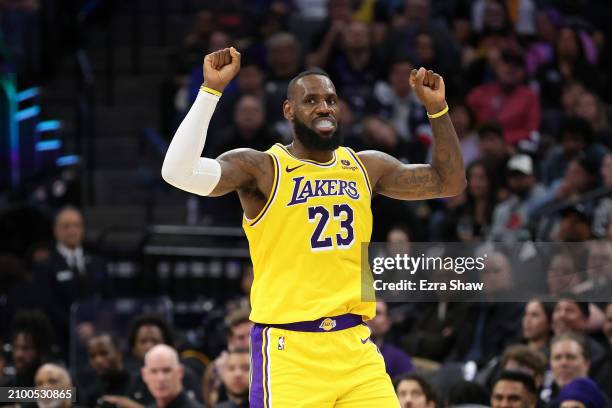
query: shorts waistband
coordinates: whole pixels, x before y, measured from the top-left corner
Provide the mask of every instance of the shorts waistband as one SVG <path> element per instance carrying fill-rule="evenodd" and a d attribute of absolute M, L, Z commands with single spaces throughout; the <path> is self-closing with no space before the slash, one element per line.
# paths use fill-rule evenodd
<path fill-rule="evenodd" d="M 256 323 L 256 325 L 266 327 L 271 327 L 288 330 L 306 332 L 325 332 L 345 330 L 363 323 L 362 315 L 348 314 L 338 316 L 321 318 L 313 321 L 307 321 L 283 324 L 266 324 Z"/>

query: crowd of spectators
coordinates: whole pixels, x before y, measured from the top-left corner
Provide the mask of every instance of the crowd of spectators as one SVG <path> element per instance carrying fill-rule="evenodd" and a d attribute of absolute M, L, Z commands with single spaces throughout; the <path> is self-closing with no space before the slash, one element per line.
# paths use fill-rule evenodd
<path fill-rule="evenodd" d="M 192 103 L 202 80 L 202 55 L 232 45 L 243 53 L 241 73 L 225 90 L 211 123 L 204 155 L 211 157 L 240 146 L 266 150 L 272 143 L 288 143 L 292 134 L 280 110 L 289 80 L 303 69 L 317 66 L 330 74 L 341 100 L 340 131 L 347 146 L 385 151 L 406 163 L 423 163 L 430 159 L 433 136 L 425 111 L 408 84 L 410 70 L 422 66 L 440 73 L 445 81 L 451 118 L 458 134 L 467 170 L 468 188 L 459 197 L 423 202 L 397 202 L 378 196 L 373 201 L 374 241 L 386 241 L 397 249 L 417 241 L 497 242 L 505 245 L 489 259 L 480 279 L 490 282 L 486 303 L 458 303 L 442 296 L 427 303 L 377 303 L 377 317 L 370 322 L 373 340 L 385 359 L 402 407 L 430 408 L 468 404 L 496 407 L 602 408 L 612 406 L 612 176 L 611 72 L 612 8 L 607 1 L 485 0 L 227 0 L 207 3 L 193 17 L 183 44 L 170 46 L 165 131 L 170 136 Z M 59 209 L 53 222 L 55 241 L 47 246 L 34 243 L 24 263 L 3 257 L 0 266 L 15 273 L 3 289 L 1 336 L 7 346 L 0 358 L 0 386 L 77 386 L 79 404 L 92 407 L 248 407 L 248 297 L 226 302 L 224 351 L 195 347 L 203 357 L 194 365 L 167 318 L 155 315 L 135 316 L 126 333 L 109 333 L 93 314 L 76 325 L 69 319 L 73 303 L 92 298 L 116 298 L 105 261 L 84 245 L 83 217 L 77 207 Z M 587 243 L 558 253 L 539 266 L 539 276 L 522 276 L 509 249 L 528 242 Z M 205 224 L 240 224 L 241 212 L 237 197 L 202 200 L 200 221 Z M 526 282 L 542 295 L 525 302 L 494 301 Z M 248 296 L 251 278 L 247 273 L 242 294 Z M 75 367 L 75 350 L 83 356 Z M 0 1 L 0 9 L 12 4 Z"/>

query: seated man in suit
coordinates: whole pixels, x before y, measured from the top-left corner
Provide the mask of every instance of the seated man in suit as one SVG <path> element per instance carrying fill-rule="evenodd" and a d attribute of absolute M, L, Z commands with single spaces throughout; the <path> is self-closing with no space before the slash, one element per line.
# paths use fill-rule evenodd
<path fill-rule="evenodd" d="M 85 229 L 81 212 L 76 207 L 65 207 L 56 214 L 54 226 L 54 233 L 56 244 L 46 262 L 35 266 L 34 280 L 37 284 L 44 288 L 45 298 L 43 302 L 51 320 L 57 330 L 59 342 L 65 354 L 68 350 L 70 309 L 72 303 L 85 299 L 90 300 L 101 297 L 109 297 L 112 293 L 110 280 L 107 273 L 107 264 L 102 260 L 83 247 L 83 242 Z M 93 324 L 85 322 L 77 327 L 79 338 L 84 345 L 94 331 Z"/>

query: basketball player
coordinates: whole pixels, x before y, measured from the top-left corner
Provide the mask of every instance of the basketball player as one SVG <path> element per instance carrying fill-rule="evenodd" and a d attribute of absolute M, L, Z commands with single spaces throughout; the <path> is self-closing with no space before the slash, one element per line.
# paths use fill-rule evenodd
<path fill-rule="evenodd" d="M 370 240 L 372 227 L 371 198 L 374 193 L 405 200 L 427 199 L 457 195 L 466 187 L 465 175 L 459 143 L 447 111 L 444 82 L 441 76 L 425 69 L 413 70 L 408 80 L 429 113 L 435 141 L 432 165 L 406 165 L 386 154 L 375 151 L 356 152 L 342 146 L 338 129 L 338 98 L 333 84 L 326 74 L 316 71 L 304 71 L 290 82 L 283 108 L 284 117 L 293 124 L 293 142 L 286 146 L 277 143 L 264 153 L 250 149 L 237 149 L 224 153 L 215 160 L 201 157 L 209 122 L 223 90 L 240 70 L 240 55 L 233 47 L 208 54 L 204 60 L 204 82 L 196 100 L 175 134 L 164 160 L 162 175 L 167 182 L 181 189 L 204 196 L 218 196 L 237 191 L 244 211 L 243 226 L 249 242 L 254 269 L 254 281 L 251 293 L 252 311 L 250 317 L 255 324 L 251 332 L 251 368 L 250 407 L 311 407 L 382 408 L 399 406 L 382 357 L 369 339 L 370 330 L 362 323 L 375 315 L 375 302 L 361 301 L 361 244 Z"/>

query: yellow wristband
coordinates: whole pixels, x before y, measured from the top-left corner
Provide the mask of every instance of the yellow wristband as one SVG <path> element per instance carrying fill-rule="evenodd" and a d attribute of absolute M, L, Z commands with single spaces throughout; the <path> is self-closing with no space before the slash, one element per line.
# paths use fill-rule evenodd
<path fill-rule="evenodd" d="M 431 114 L 427 113 L 428 118 L 433 119 L 441 117 L 449 111 L 449 107 L 447 104 L 446 107 L 440 111 L 434 114 Z"/>
<path fill-rule="evenodd" d="M 219 97 L 222 95 L 222 92 L 220 92 L 214 89 L 202 85 L 201 84 L 200 91 L 206 92 Z"/>

